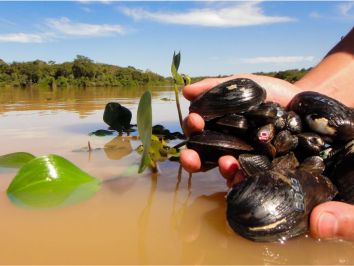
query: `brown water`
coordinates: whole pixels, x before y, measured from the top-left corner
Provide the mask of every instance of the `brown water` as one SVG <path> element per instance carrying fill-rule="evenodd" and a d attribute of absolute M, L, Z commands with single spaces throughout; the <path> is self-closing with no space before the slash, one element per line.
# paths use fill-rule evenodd
<path fill-rule="evenodd" d="M 32 89 L 0 89 L 0 154 L 25 150 L 36 155 L 57 154 L 70 160 L 88 173 L 106 181 L 100 191 L 92 198 L 79 204 L 47 210 L 29 210 L 13 205 L 6 196 L 6 190 L 17 170 L 0 168 L 0 264 L 354 264 L 354 243 L 339 241 L 317 241 L 305 236 L 293 239 L 285 243 L 257 243 L 246 240 L 233 233 L 226 224 L 224 199 L 227 188 L 217 170 L 196 174 L 191 177 L 183 170 L 179 175 L 179 164 L 175 162 L 160 162 L 160 173 L 154 176 L 147 171 L 143 174 L 129 176 L 123 174 L 127 167 L 139 161 L 139 155 L 133 150 L 141 143 L 133 137 L 108 136 L 104 137 L 88 136 L 89 132 L 107 128 L 102 119 L 104 105 L 110 101 L 118 101 L 132 110 L 134 124 L 138 98 L 144 91 L 136 89 L 99 88 L 93 89 L 45 91 Z M 171 130 L 178 130 L 177 115 L 174 101 L 160 101 L 164 97 L 173 99 L 173 92 L 163 89 L 153 92 L 153 124 L 161 123 Z M 88 140 L 94 150 L 90 153 L 86 151 Z M 188 102 L 182 101 L 183 111 L 187 112 Z"/>

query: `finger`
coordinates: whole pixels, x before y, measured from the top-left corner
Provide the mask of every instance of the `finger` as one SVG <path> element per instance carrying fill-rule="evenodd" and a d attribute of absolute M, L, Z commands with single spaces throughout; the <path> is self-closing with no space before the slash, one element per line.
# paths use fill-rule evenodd
<path fill-rule="evenodd" d="M 310 221 L 310 229 L 311 233 L 315 238 L 332 239 L 340 238 L 350 240 L 354 240 L 354 205 L 347 204 L 342 202 L 331 201 L 319 205 L 315 207 L 311 214 Z"/>
<path fill-rule="evenodd" d="M 201 168 L 201 161 L 197 152 L 193 150 L 189 149 L 184 149 L 186 150 L 182 150 L 180 154 L 180 161 L 182 165 L 185 170 L 191 173 L 198 172 Z"/>
<path fill-rule="evenodd" d="M 233 76 L 228 76 L 230 77 L 220 78 L 207 78 L 195 83 L 185 86 L 182 91 L 184 96 L 187 100 L 192 101 L 201 94 L 209 90 L 215 86 L 225 81 L 229 80 L 233 78 Z"/>
<path fill-rule="evenodd" d="M 184 133 L 188 136 L 192 133 L 202 132 L 204 128 L 205 124 L 205 123 L 202 117 L 199 115 L 195 113 L 191 113 L 184 119 L 183 124 Z"/>
<path fill-rule="evenodd" d="M 227 155 L 219 158 L 218 162 L 219 166 L 219 170 L 222 176 L 226 179 L 233 179 L 236 173 L 239 168 L 239 165 L 237 161 L 233 156 Z"/>
<path fill-rule="evenodd" d="M 227 180 L 227 186 L 231 188 L 232 187 L 236 184 L 237 184 L 243 181 L 246 177 L 244 172 L 242 171 L 244 170 L 238 169 L 236 173 L 233 178 Z"/>

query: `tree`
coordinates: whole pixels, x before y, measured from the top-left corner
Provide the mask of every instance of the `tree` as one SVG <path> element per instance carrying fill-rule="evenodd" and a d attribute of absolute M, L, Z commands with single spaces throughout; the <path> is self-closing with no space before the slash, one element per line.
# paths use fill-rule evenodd
<path fill-rule="evenodd" d="M 95 72 L 94 65 L 93 61 L 87 57 L 81 55 L 77 55 L 77 56 L 73 63 L 72 70 L 73 74 L 75 78 L 79 78 L 83 77 L 92 78 L 95 76 Z"/>

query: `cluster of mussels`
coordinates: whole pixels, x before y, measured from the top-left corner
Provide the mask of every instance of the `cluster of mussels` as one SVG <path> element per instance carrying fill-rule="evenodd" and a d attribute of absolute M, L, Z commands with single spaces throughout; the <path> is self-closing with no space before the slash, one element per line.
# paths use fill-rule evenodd
<path fill-rule="evenodd" d="M 191 135 L 186 147 L 197 151 L 203 163 L 215 164 L 222 155 L 232 155 L 237 158 L 246 178 L 232 187 L 227 197 L 227 220 L 232 229 L 246 238 L 257 241 L 273 241 L 284 240 L 307 232 L 309 215 L 316 205 L 336 198 L 354 204 L 354 110 L 331 98 L 315 92 L 303 92 L 296 95 L 286 109 L 275 102 L 264 102 L 266 98 L 266 90 L 250 79 L 234 79 L 221 84 L 201 95 L 191 103 L 190 111 L 200 114 L 206 122 L 205 130 L 200 134 Z"/>

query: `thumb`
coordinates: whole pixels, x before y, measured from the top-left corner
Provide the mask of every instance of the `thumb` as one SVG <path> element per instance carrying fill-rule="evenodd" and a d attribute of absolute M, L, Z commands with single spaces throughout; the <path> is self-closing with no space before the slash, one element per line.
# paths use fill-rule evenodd
<path fill-rule="evenodd" d="M 354 205 L 347 204 L 342 202 L 330 201 L 319 205 L 314 208 L 311 214 L 310 221 L 310 231 L 313 237 L 317 238 L 328 239 L 335 239 L 337 238 L 349 240 L 354 240 Z"/>

